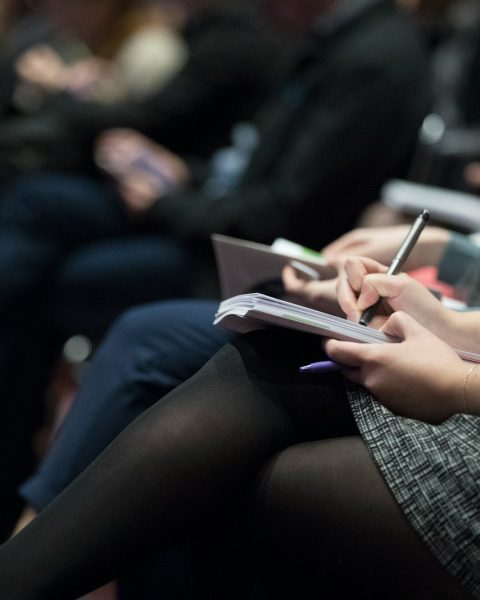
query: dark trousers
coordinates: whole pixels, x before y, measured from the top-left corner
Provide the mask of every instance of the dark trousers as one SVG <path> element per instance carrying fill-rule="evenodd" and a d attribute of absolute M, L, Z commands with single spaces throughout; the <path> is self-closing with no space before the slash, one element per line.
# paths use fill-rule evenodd
<path fill-rule="evenodd" d="M 31 437 L 41 418 L 41 405 L 50 368 L 65 338 L 74 333 L 83 333 L 96 337 L 101 335 L 116 316 L 132 305 L 167 297 L 186 295 L 189 291 L 191 264 L 189 252 L 178 243 L 154 234 L 145 227 L 132 223 L 126 214 L 113 188 L 99 181 L 80 177 L 52 174 L 23 178 L 5 188 L 0 203 L 0 424 L 0 536 L 5 536 L 20 505 L 15 489 L 31 470 L 33 458 Z"/>
<path fill-rule="evenodd" d="M 48 504 L 134 419 L 167 393 L 194 374 L 232 335 L 230 331 L 211 325 L 219 302 L 186 300 L 156 303 L 132 309 L 117 321 L 95 354 L 93 362 L 71 410 L 61 428 L 51 448 L 33 476 L 21 487 L 21 494 L 31 506 L 41 510 Z"/>
<path fill-rule="evenodd" d="M 116 322 L 97 351 L 72 408 L 47 454 L 32 477 L 22 485 L 21 494 L 29 505 L 42 509 L 48 504 L 133 420 L 171 390 L 194 374 L 232 335 L 230 331 L 211 325 L 219 302 L 186 300 L 160 302 L 131 309 Z M 170 551 L 143 564 L 137 569 L 123 576 L 118 583 L 121 599 L 155 597 L 161 580 L 162 598 L 180 600 L 207 597 L 212 580 L 204 580 L 205 574 L 210 572 L 209 563 L 219 558 L 208 553 L 216 549 L 215 542 L 203 539 L 187 541 L 174 547 Z"/>

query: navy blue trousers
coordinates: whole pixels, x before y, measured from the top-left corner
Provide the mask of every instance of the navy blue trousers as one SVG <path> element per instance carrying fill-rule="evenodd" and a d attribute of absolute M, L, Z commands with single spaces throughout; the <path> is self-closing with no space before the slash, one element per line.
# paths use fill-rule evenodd
<path fill-rule="evenodd" d="M 76 332 L 98 338 L 127 307 L 159 299 L 190 295 L 192 262 L 188 248 L 129 220 L 112 186 L 96 180 L 77 176 L 52 174 L 26 177 L 4 188 L 0 203 L 0 539 L 6 535 L 14 522 L 20 505 L 15 489 L 30 473 L 34 459 L 31 438 L 42 417 L 41 409 L 49 372 L 65 339 Z"/>
<path fill-rule="evenodd" d="M 84 382 L 79 391 L 72 408 L 45 458 L 35 473 L 21 488 L 21 494 L 30 505 L 41 510 L 52 500 L 133 420 L 172 389 L 190 377 L 223 345 L 232 337 L 231 332 L 211 325 L 219 302 L 196 300 L 179 300 L 155 303 L 130 310 L 115 324 L 97 351 Z"/>

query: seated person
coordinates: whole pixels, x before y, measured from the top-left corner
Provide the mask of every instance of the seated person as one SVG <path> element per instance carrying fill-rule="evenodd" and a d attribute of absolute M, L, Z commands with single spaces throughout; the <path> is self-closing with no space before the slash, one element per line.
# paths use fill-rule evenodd
<path fill-rule="evenodd" d="M 321 597 L 407 600 L 468 600 L 480 597 L 478 514 L 480 378 L 478 365 L 462 361 L 453 347 L 477 352 L 480 329 L 479 312 L 456 313 L 446 308 L 420 284 L 406 275 L 386 276 L 383 264 L 359 257 L 349 259 L 339 285 L 338 302 L 346 314 L 355 315 L 381 297 L 385 312 L 379 312 L 373 324 L 401 340 L 395 344 L 366 344 L 328 340 L 324 348 L 328 356 L 342 365 L 342 373 L 309 377 L 299 373 L 299 366 L 322 357 L 320 337 L 282 330 L 262 330 L 239 337 L 216 354 L 197 374 L 165 397 L 119 435 L 91 466 L 27 527 L 0 548 L 1 600 L 77 597 L 199 528 L 207 529 L 242 499 L 252 534 L 250 547 L 274 590 L 272 597 Z"/>
<path fill-rule="evenodd" d="M 135 418 L 177 386 L 194 374 L 219 348 L 234 336 L 232 332 L 212 325 L 218 301 L 182 300 L 151 304 L 131 310 L 116 323 L 97 351 L 71 410 L 45 457 L 33 476 L 22 485 L 20 492 L 27 506 L 17 526 L 17 530 L 23 527 L 36 513 L 44 508 Z M 480 260 L 480 249 L 469 242 L 467 238 L 441 228 L 429 226 L 423 231 L 406 264 L 406 268 L 413 270 L 426 265 L 437 266 L 439 280 L 453 285 Z M 388 263 L 406 234 L 407 226 L 384 229 L 357 229 L 343 236 L 323 249 L 323 254 L 341 270 L 345 258 L 352 254 L 362 254 Z M 286 267 L 282 275 L 286 292 L 293 301 L 334 314 L 344 315 L 336 300 L 335 290 L 338 279 L 308 282 L 298 276 L 291 267 Z"/>
<path fill-rule="evenodd" d="M 58 349 L 49 347 L 58 331 L 57 298 L 66 287 L 65 303 L 74 315 L 72 327 L 79 326 L 79 315 L 87 326 L 105 311 L 104 328 L 120 310 L 139 302 L 187 294 L 186 287 L 205 264 L 212 265 L 209 235 L 214 231 L 268 243 L 280 234 L 308 245 L 327 241 L 351 227 L 362 206 L 374 196 L 384 180 L 404 170 L 419 125 L 430 104 L 430 90 L 423 47 L 412 24 L 386 0 L 368 2 L 311 0 L 277 0 L 267 3 L 271 17 L 296 31 L 311 41 L 278 92 L 264 108 L 257 145 L 230 186 L 217 188 L 208 176 L 186 188 L 175 189 L 132 212 L 127 197 L 119 194 L 115 184 L 53 174 L 27 178 L 6 189 L 0 203 L 0 269 L 2 273 L 0 300 L 0 377 L 2 416 L 0 420 L 0 476 L 6 480 L 0 487 L 0 519 L 9 514 L 3 497 L 28 475 L 31 428 L 37 419 L 50 356 Z M 198 141 L 199 129 L 190 127 L 187 138 Z M 30 378 L 24 378 L 23 361 L 27 355 Z M 222 95 L 221 108 L 232 108 Z M 19 459 L 13 463 L 8 459 L 14 452 Z M 194 123 L 203 127 L 205 120 L 197 119 Z M 21 336 L 18 323 L 27 330 Z"/>

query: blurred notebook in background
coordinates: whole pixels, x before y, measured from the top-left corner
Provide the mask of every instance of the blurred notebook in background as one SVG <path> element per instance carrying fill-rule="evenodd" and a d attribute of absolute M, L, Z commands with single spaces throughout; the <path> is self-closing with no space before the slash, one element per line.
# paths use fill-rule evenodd
<path fill-rule="evenodd" d="M 222 298 L 228 298 L 232 296 L 257 290 L 266 283 L 276 279 L 280 279 L 283 267 L 292 260 L 296 260 L 313 269 L 319 274 L 319 278 L 326 278 L 334 275 L 333 269 L 327 265 L 325 260 L 320 253 L 279 237 L 271 246 L 213 233 L 211 237 L 215 254 Z"/>
<path fill-rule="evenodd" d="M 453 227 L 457 227 L 469 232 L 480 231 L 480 198 L 472 194 L 460 192 L 443 188 L 401 180 L 391 180 L 382 187 L 381 197 L 384 204 L 408 214 L 417 215 L 420 210 L 426 209 L 430 211 L 432 219 Z"/>

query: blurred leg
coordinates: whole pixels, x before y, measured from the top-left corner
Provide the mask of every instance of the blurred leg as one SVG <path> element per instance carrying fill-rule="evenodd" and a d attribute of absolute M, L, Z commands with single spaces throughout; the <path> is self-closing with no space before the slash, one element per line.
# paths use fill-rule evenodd
<path fill-rule="evenodd" d="M 0 575 L 3 597 L 12 599 L 73 598 L 122 572 L 126 568 L 207 524 L 229 505 L 270 455 L 297 440 L 349 433 L 355 430 L 341 378 L 330 376 L 313 381 L 298 374 L 298 366 L 319 353 L 320 340 L 281 332 L 259 332 L 239 339 L 223 349 L 193 377 L 175 390 L 129 426 L 72 485 L 43 511 L 36 520 L 0 549 Z"/>
<path fill-rule="evenodd" d="M 0 285 L 0 311 L 14 306 L 16 301 L 29 294 L 44 292 L 47 279 L 68 253 L 81 245 L 104 238 L 124 235 L 132 229 L 127 217 L 113 190 L 95 180 L 81 177 L 52 174 L 26 177 L 4 188 L 0 205 L 0 270 L 2 274 Z"/>
<path fill-rule="evenodd" d="M 98 241 L 78 248 L 67 256 L 55 273 L 47 298 L 49 315 L 55 325 L 63 334 L 72 335 L 80 332 L 98 340 L 114 320 L 130 307 L 171 298 L 179 298 L 191 295 L 194 267 L 194 256 L 191 248 L 157 234 L 143 234 Z"/>
<path fill-rule="evenodd" d="M 4 188 L 0 209 L 0 379 L 0 395 L 2 399 L 0 412 L 0 537 L 4 537 L 14 522 L 19 504 L 14 490 L 29 473 L 32 465 L 31 435 L 38 423 L 45 382 L 61 340 L 54 323 L 45 324 L 39 317 L 45 315 L 45 306 L 50 300 L 53 279 L 60 267 L 73 252 L 108 239 L 113 244 L 112 238 L 128 241 L 133 228 L 114 191 L 96 180 L 77 176 L 52 174 L 25 177 Z M 181 250 L 166 242 L 162 247 L 165 269 L 156 274 L 166 290 L 171 291 L 169 274 L 175 282 L 181 277 L 178 272 L 185 264 Z M 89 295 L 92 306 L 100 296 L 106 305 L 107 290 L 99 284 L 106 271 L 97 254 L 82 273 L 90 277 L 90 288 L 79 283 L 84 295 Z M 118 273 L 109 268 L 110 282 Z M 105 327 L 105 315 L 101 314 L 102 327 Z M 117 249 L 110 248 L 110 259 Z M 77 288 L 77 307 L 80 302 Z M 117 260 L 122 261 L 122 256 L 116 256 Z M 75 317 L 84 314 L 80 310 Z M 131 285 L 138 291 L 140 286 Z"/>
<path fill-rule="evenodd" d="M 22 486 L 21 493 L 31 507 L 41 510 L 70 483 L 128 424 L 171 390 L 194 374 L 231 336 L 230 332 L 212 325 L 217 302 L 191 300 L 157 303 L 130 310 L 118 321 L 97 351 L 85 381 L 80 389 L 73 406 L 52 446 L 34 476 Z"/>

